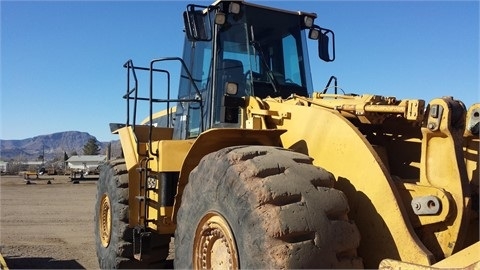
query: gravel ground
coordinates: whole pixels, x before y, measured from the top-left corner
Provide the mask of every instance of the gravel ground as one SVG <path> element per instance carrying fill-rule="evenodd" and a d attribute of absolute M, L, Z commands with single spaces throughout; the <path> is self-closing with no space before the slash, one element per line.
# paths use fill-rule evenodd
<path fill-rule="evenodd" d="M 42 176 L 37 180 L 33 180 L 28 185 L 22 177 L 14 176 L 0 176 L 0 247 L 9 269 L 98 269 L 98 264 L 95 252 L 93 225 L 93 220 L 96 191 L 96 179 L 85 179 L 74 185 L 67 176 Z M 52 184 L 47 184 L 49 179 Z"/>

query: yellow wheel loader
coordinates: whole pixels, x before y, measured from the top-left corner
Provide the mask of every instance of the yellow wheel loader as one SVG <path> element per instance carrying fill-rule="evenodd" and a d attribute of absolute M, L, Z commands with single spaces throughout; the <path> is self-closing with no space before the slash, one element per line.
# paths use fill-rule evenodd
<path fill-rule="evenodd" d="M 209 6 L 189 4 L 183 14 L 185 26 L 185 41 L 183 57 L 169 57 L 152 60 L 149 66 L 136 66 L 130 59 L 124 66 L 127 71 L 127 91 L 123 97 L 127 104 L 127 119 L 125 123 L 110 125 L 112 132 L 119 135 L 124 158 L 109 161 L 100 173 L 95 214 L 95 234 L 98 259 L 101 268 L 243 268 L 250 269 L 293 268 L 479 268 L 478 179 L 480 103 L 467 109 L 463 103 L 451 97 L 442 97 L 426 103 L 419 99 L 404 100 L 372 94 L 338 94 L 337 77 L 331 76 L 323 90 L 314 92 L 307 51 L 307 42 L 318 42 L 318 58 L 327 62 L 335 60 L 335 36 L 334 31 L 315 25 L 316 13 L 292 12 L 241 1 L 218 1 Z M 160 74 L 170 78 L 170 72 L 158 66 L 172 61 L 181 66 L 178 97 L 170 98 L 170 79 L 161 95 L 153 94 L 154 76 Z M 137 105 L 149 108 L 149 116 L 142 122 L 137 122 Z M 145 96 L 140 93 L 139 73 L 145 74 Z M 163 106 L 161 113 L 153 112 L 153 104 Z"/>

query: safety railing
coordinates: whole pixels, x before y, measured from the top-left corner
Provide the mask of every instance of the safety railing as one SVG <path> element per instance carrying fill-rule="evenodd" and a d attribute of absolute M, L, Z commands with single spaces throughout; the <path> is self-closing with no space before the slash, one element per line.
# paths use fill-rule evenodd
<path fill-rule="evenodd" d="M 123 66 L 127 71 L 127 89 L 126 93 L 123 97 L 127 103 L 127 113 L 126 126 L 130 126 L 130 116 L 132 115 L 133 120 L 132 121 L 133 130 L 135 133 L 136 120 L 138 104 L 139 101 L 149 101 L 149 149 L 151 155 L 158 156 L 158 153 L 152 153 L 152 134 L 153 128 L 152 124 L 153 118 L 153 103 L 166 103 L 167 111 L 167 127 L 170 127 L 171 112 L 170 107 L 171 103 L 176 102 L 194 102 L 199 103 L 201 111 L 201 116 L 203 115 L 203 105 L 202 96 L 185 62 L 180 57 L 168 57 L 166 58 L 155 59 L 150 62 L 150 66 L 148 68 L 144 67 L 135 66 L 132 60 L 128 60 Z M 171 99 L 171 77 L 169 71 L 162 69 L 154 68 L 154 64 L 166 61 L 179 61 L 188 79 L 192 85 L 196 93 L 196 97 L 192 99 Z M 160 73 L 165 73 L 167 80 L 167 95 L 166 99 L 154 98 L 154 76 L 155 72 Z M 139 96 L 139 85 L 136 71 L 149 71 L 149 97 Z M 204 130 L 204 126 L 203 117 L 201 117 L 201 132 Z M 131 102 L 133 102 L 133 108 L 131 113 Z M 139 143 L 137 139 L 137 149 L 141 149 L 138 146 Z"/>

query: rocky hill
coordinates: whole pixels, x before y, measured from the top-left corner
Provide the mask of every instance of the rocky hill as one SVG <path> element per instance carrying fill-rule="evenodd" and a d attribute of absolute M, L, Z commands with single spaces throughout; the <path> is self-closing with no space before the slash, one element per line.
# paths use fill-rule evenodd
<path fill-rule="evenodd" d="M 0 160 L 8 161 L 12 159 L 19 160 L 36 160 L 40 156 L 44 154 L 45 161 L 46 160 L 57 158 L 62 158 L 65 151 L 69 157 L 72 153 L 83 154 L 83 147 L 88 140 L 95 137 L 86 132 L 72 131 L 65 131 L 46 135 L 42 135 L 20 140 L 0 140 Z M 98 142 L 97 142 L 101 149 L 100 153 L 104 155 L 109 142 Z M 117 141 L 112 142 L 112 152 L 118 152 L 120 148 L 118 140 Z"/>

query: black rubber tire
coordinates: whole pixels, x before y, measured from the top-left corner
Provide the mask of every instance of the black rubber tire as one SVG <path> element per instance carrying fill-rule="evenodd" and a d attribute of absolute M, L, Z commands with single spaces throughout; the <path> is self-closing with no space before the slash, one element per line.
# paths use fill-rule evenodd
<path fill-rule="evenodd" d="M 360 241 L 359 231 L 354 223 L 348 220 L 347 214 L 349 209 L 346 197 L 342 192 L 333 188 L 334 178 L 332 174 L 313 165 L 310 157 L 281 148 L 265 146 L 234 146 L 206 155 L 191 173 L 183 194 L 182 203 L 177 216 L 177 228 L 175 234 L 175 268 L 192 269 L 194 235 L 200 220 L 209 212 L 220 213 L 228 223 L 234 236 L 238 252 L 239 267 L 247 269 L 306 268 L 362 268 L 363 264 L 356 251 Z"/>
<path fill-rule="evenodd" d="M 125 163 L 123 159 L 119 159 L 108 162 L 102 167 L 97 185 L 97 197 L 95 207 L 94 226 L 96 251 L 100 269 L 115 269 L 128 268 L 132 269 L 159 268 L 171 268 L 172 262 L 166 261 L 169 249 L 170 235 L 160 235 L 152 233 L 151 244 L 151 248 L 148 259 L 140 261 L 136 260 L 133 256 L 133 229 L 129 227 L 128 186 L 128 173 Z M 109 197 L 111 208 L 111 233 L 110 242 L 106 248 L 102 244 L 100 234 L 100 227 L 99 223 L 100 215 L 101 200 L 104 195 Z"/>

